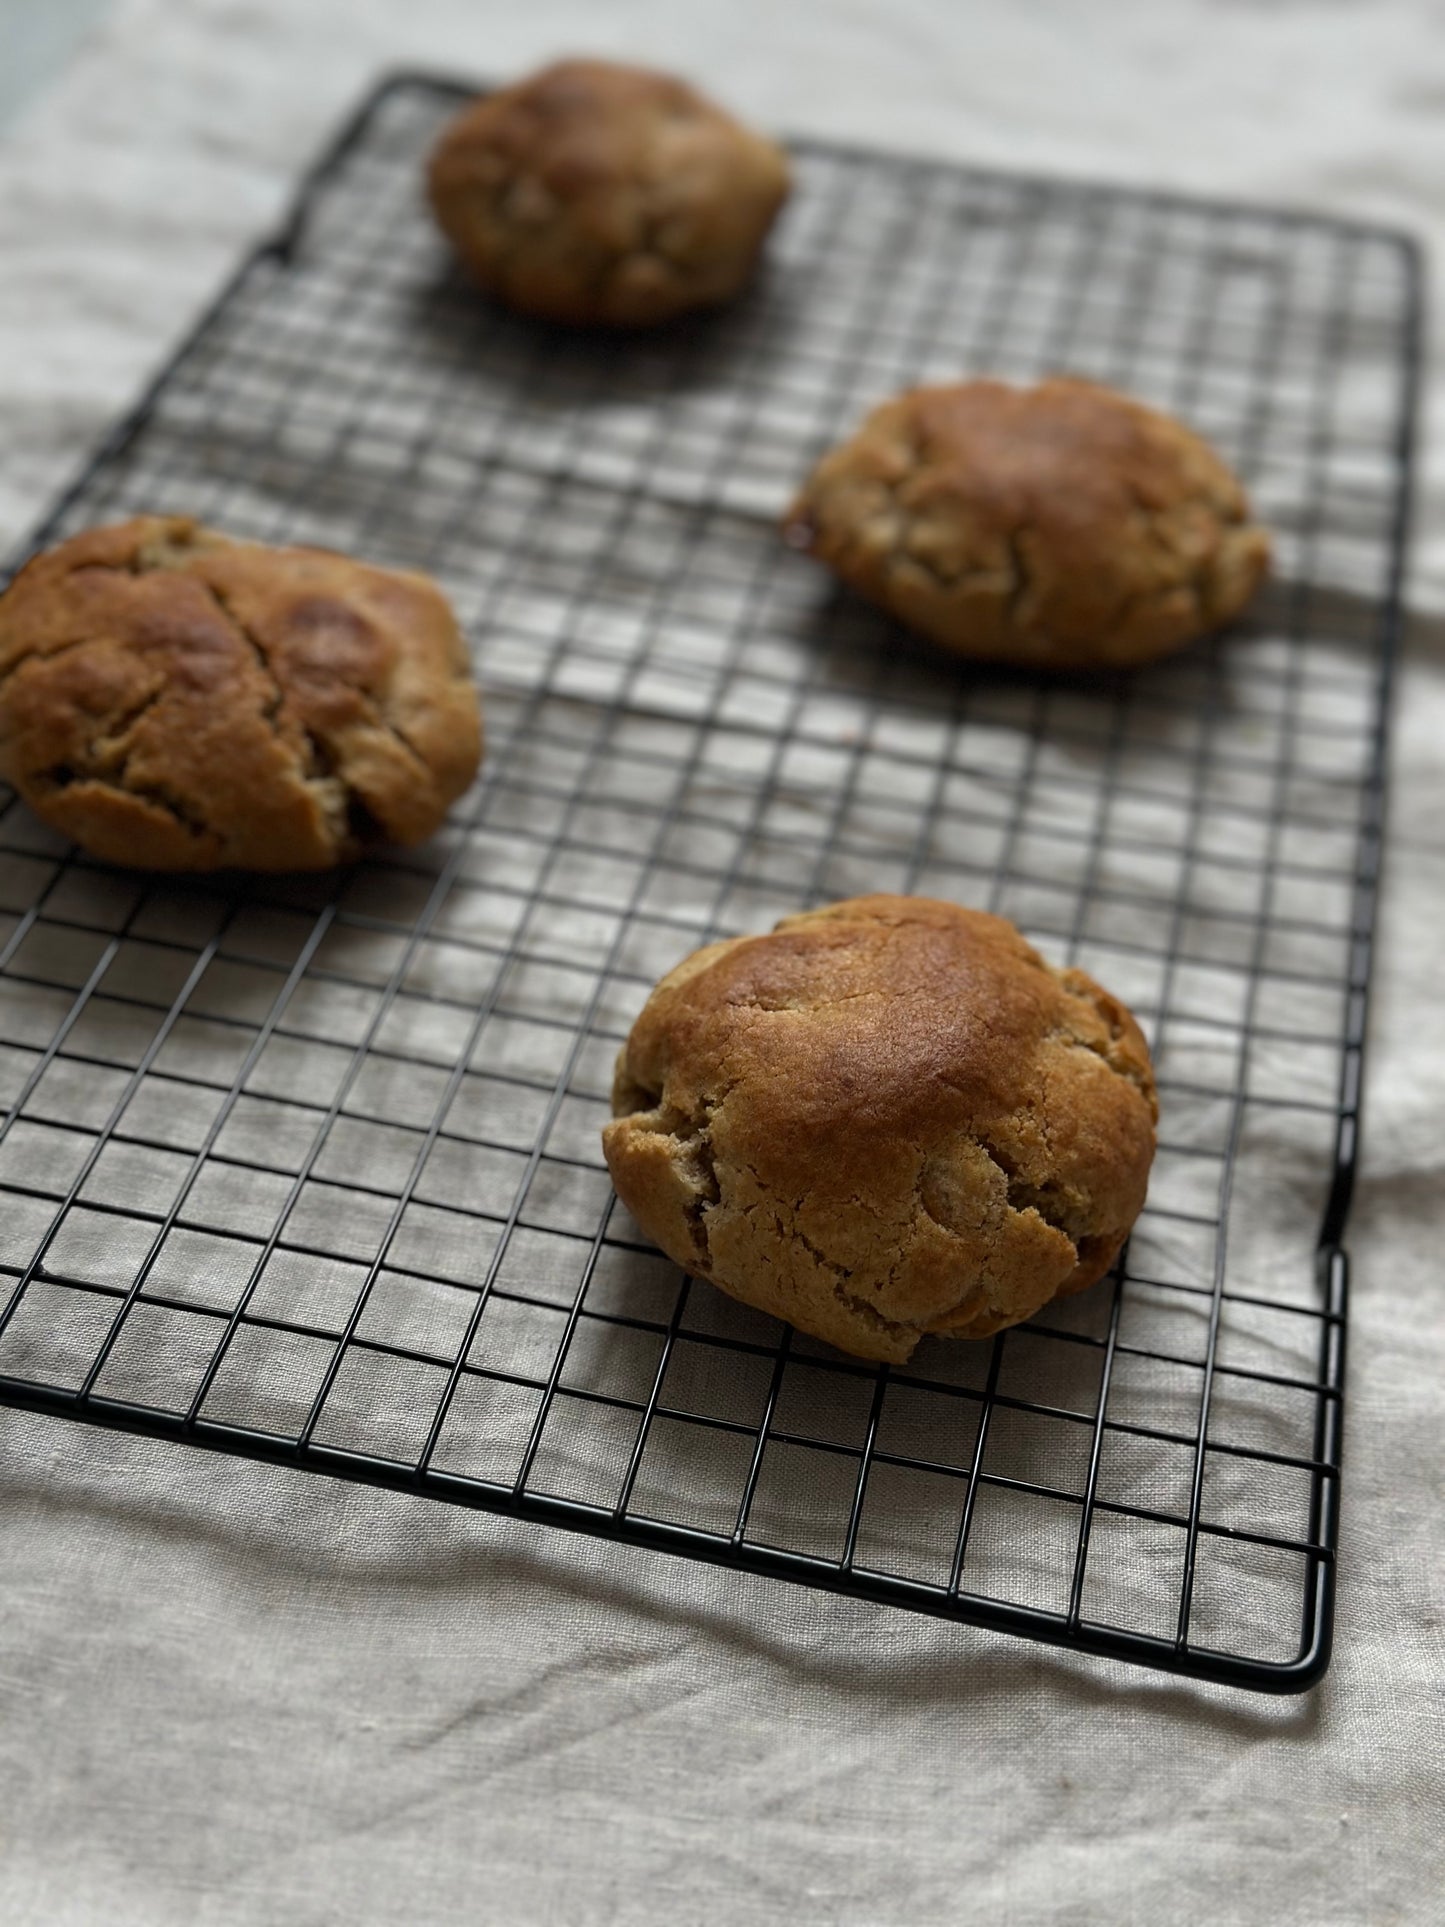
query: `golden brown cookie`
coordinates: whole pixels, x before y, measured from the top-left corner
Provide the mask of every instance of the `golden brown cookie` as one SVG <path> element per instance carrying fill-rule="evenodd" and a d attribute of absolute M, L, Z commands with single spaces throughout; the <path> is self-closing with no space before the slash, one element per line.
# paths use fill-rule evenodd
<path fill-rule="evenodd" d="M 475 774 L 481 749 L 480 711 L 464 643 L 446 600 L 427 577 L 374 568 L 328 551 L 233 542 L 184 518 L 144 517 L 83 533 L 32 559 L 0 599 L 0 772 L 40 816 L 104 860 L 161 870 L 315 870 L 354 858 L 371 843 L 414 843 L 432 833 Z"/>
<path fill-rule="evenodd" d="M 1137 665 L 1169 652 L 1232 618 L 1250 599 L 1268 566 L 1269 545 L 1236 478 L 1209 446 L 1181 423 L 1100 385 L 1057 377 L 1025 390 L 988 380 L 912 389 L 872 410 L 854 436 L 825 456 L 787 514 L 786 534 L 833 568 L 846 583 L 934 641 L 967 656 L 1047 669 L 1117 668 Z"/>
<path fill-rule="evenodd" d="M 771 934 L 716 943 L 692 954 L 655 987 L 618 1060 L 604 1153 L 618 1192 L 641 1226 L 677 1263 L 736 1297 L 860 1357 L 902 1362 L 926 1333 L 982 1338 L 1028 1317 L 1056 1295 L 1085 1289 L 1109 1269 L 1142 1205 L 1155 1143 L 1156 1100 L 1148 1049 L 1130 1012 L 1079 971 L 1052 969 L 1004 919 L 930 899 L 880 895 L 853 899 L 783 920 Z"/>
<path fill-rule="evenodd" d="M 473 103 L 448 126 L 430 158 L 429 191 L 437 221 L 484 286 L 517 310 L 573 325 L 643 326 L 728 299 L 745 284 L 790 184 L 783 150 L 747 129 L 679 79 L 595 60 L 566 60 Z"/>

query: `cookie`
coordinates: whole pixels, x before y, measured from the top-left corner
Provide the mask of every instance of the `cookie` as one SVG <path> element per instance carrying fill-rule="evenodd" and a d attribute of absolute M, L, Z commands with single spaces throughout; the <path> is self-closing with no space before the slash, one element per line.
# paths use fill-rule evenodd
<path fill-rule="evenodd" d="M 1269 539 L 1250 519 L 1244 490 L 1217 453 L 1182 423 L 1100 385 L 1058 377 L 1026 390 L 987 380 L 910 390 L 872 410 L 854 436 L 825 455 L 787 514 L 787 537 L 825 562 L 850 586 L 932 640 L 965 656 L 1047 669 L 1078 670 L 1129 668 L 1177 649 L 1235 616 L 1252 597 L 1268 565 Z"/>
<path fill-rule="evenodd" d="M 444 596 L 427 577 L 372 567 L 331 552 L 233 542 L 185 518 L 144 517 L 83 533 L 32 559 L 0 599 L 0 772 L 39 816 L 106 861 L 163 870 L 314 870 L 352 859 L 373 843 L 414 843 L 432 833 L 475 774 L 481 750 L 480 710 L 463 640 Z"/>
<path fill-rule="evenodd" d="M 1005 919 L 929 899 L 880 895 L 853 899 L 785 919 L 771 934 L 714 943 L 688 957 L 656 986 L 620 1054 L 603 1150 L 618 1193 L 645 1233 L 679 1264 L 735 1297 L 863 1359 L 903 1362 L 926 1333 L 981 1338 L 1027 1318 L 1055 1296 L 1084 1289 L 1107 1273 L 1143 1203 L 1155 1143 L 1156 1097 L 1148 1050 L 1131 1013 L 1080 971 L 1052 969 Z"/>
<path fill-rule="evenodd" d="M 578 325 L 644 326 L 732 298 L 748 280 L 790 183 L 783 150 L 745 128 L 685 83 L 663 75 L 594 60 L 566 60 L 473 103 L 448 126 L 430 158 L 429 193 L 437 221 L 483 286 L 513 308 L 546 319 Z"/>

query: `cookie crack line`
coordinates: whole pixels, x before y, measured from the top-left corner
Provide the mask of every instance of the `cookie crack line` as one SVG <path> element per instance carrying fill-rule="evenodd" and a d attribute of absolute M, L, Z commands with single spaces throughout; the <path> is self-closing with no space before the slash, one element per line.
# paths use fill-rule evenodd
<path fill-rule="evenodd" d="M 38 773 L 33 780 L 54 794 L 82 786 L 94 786 L 162 810 L 173 818 L 181 828 L 194 837 L 214 837 L 223 839 L 215 826 L 192 811 L 191 806 L 162 784 L 152 782 L 135 783 L 62 765 Z"/>
<path fill-rule="evenodd" d="M 1005 601 L 1004 618 L 1006 626 L 1019 633 L 1025 632 L 1025 626 L 1020 617 L 1025 600 L 1036 587 L 1032 564 L 1028 558 L 1025 537 L 1030 531 L 1028 525 L 1021 523 L 1010 529 L 1005 537 L 1013 571 L 1013 581 Z"/>
<path fill-rule="evenodd" d="M 137 727 L 146 714 L 163 701 L 169 692 L 168 685 L 163 681 L 160 687 L 150 692 L 144 699 L 108 722 L 106 728 L 92 737 L 86 748 L 86 755 L 96 774 L 113 777 L 118 787 L 130 787 L 126 782 L 126 774 L 134 748 L 133 739 Z M 104 746 L 111 743 L 120 760 L 108 764 Z"/>
<path fill-rule="evenodd" d="M 410 756 L 420 770 L 430 778 L 430 767 L 425 757 L 402 728 L 388 715 L 379 700 L 367 692 L 358 690 L 358 694 L 364 702 L 370 715 L 377 725 L 390 734 L 406 754 Z"/>
<path fill-rule="evenodd" d="M 895 576 L 910 568 L 928 577 L 939 592 L 955 593 L 971 581 L 996 578 L 999 572 L 996 566 L 983 562 L 962 566 L 952 574 L 940 569 L 935 561 L 908 548 L 908 536 L 914 521 L 913 512 L 901 497 L 908 476 L 882 479 L 881 484 L 888 499 L 888 509 L 895 533 L 883 562 L 884 571 Z M 1006 603 L 1006 619 L 1012 627 L 1014 607 L 1021 595 L 1031 584 L 1022 580 L 1022 566 L 1015 544 L 1028 525 L 1021 521 L 1006 532 L 1004 539 L 1009 551 L 1014 578 L 1009 588 Z M 820 526 L 805 516 L 796 526 L 811 532 L 807 541 L 799 546 L 810 546 Z"/>
<path fill-rule="evenodd" d="M 972 1140 L 1005 1179 L 1007 1208 L 1019 1216 L 1031 1211 L 1049 1227 L 1067 1238 L 1076 1251 L 1083 1234 L 1072 1229 L 1060 1214 L 1060 1200 L 1050 1192 L 1056 1189 L 1046 1182 L 1034 1184 L 1022 1176 L 1009 1158 L 985 1136 L 979 1135 Z"/>
<path fill-rule="evenodd" d="M 876 1306 L 847 1289 L 846 1274 L 836 1279 L 832 1287 L 832 1295 L 844 1310 L 891 1337 L 901 1334 L 912 1334 L 921 1337 L 926 1329 L 920 1324 L 889 1318 L 878 1310 Z"/>
<path fill-rule="evenodd" d="M 707 1219 L 710 1209 L 721 1202 L 721 1187 L 716 1168 L 716 1156 L 711 1137 L 712 1114 L 709 1110 L 687 1139 L 678 1139 L 701 1180 L 701 1185 L 697 1195 L 686 1207 L 685 1214 L 692 1238 L 702 1262 L 711 1265 L 711 1251 Z"/>
<path fill-rule="evenodd" d="M 1209 630 L 1223 626 L 1223 619 L 1216 615 L 1209 592 L 1209 584 L 1214 573 L 1214 557 L 1202 558 L 1191 566 L 1181 567 L 1174 578 L 1155 588 L 1141 590 L 1122 599 L 1112 620 L 1116 629 L 1125 627 L 1138 611 L 1180 593 L 1188 595 L 1194 603 L 1196 618 Z M 1151 534 L 1157 537 L 1163 518 L 1158 511 L 1150 514 Z M 1221 525 L 1221 535 L 1247 525 L 1241 522 Z"/>
<path fill-rule="evenodd" d="M 846 1285 L 853 1275 L 849 1268 L 832 1259 L 803 1232 L 797 1221 L 797 1206 L 793 1206 L 788 1232 L 821 1269 L 831 1273 L 840 1284 Z"/>
<path fill-rule="evenodd" d="M 8 684 L 10 680 L 31 663 L 48 663 L 76 650 L 94 645 L 99 638 L 92 634 L 86 634 L 44 651 L 29 647 L 22 650 L 0 675 L 0 691 Z"/>
<path fill-rule="evenodd" d="M 910 571 L 927 577 L 939 594 L 954 596 L 972 582 L 998 579 L 999 567 L 985 562 L 964 566 L 951 573 L 939 568 L 935 561 L 908 546 L 910 511 L 900 502 L 901 481 L 885 481 L 897 532 L 882 564 L 887 575 L 896 577 Z M 1051 640 L 1054 631 L 1022 613 L 1039 580 L 1026 541 L 1037 534 L 1036 523 L 1022 518 L 1003 531 L 1002 538 L 1008 556 L 1010 579 L 1000 609 L 1003 626 L 1017 636 Z M 1165 601 L 1182 591 L 1192 597 L 1200 620 L 1210 624 L 1215 620 L 1207 588 L 1213 569 L 1207 557 L 1190 567 L 1180 567 L 1172 578 L 1156 586 L 1120 598 L 1109 618 L 1108 627 L 1115 632 L 1125 627 L 1139 609 Z M 1162 511 L 1147 511 L 1151 534 L 1157 539 L 1167 519 Z M 1247 526 L 1242 517 L 1226 523 L 1221 517 L 1221 533 Z M 805 520 L 794 525 L 808 531 L 812 525 Z M 795 545 L 812 547 L 811 536 Z"/>
<path fill-rule="evenodd" d="M 303 781 L 313 787 L 329 783 L 340 787 L 342 820 L 332 826 L 340 842 L 350 838 L 359 843 L 385 838 L 385 831 L 365 794 L 356 786 L 345 766 L 325 740 L 297 713 L 261 639 L 238 614 L 230 598 L 214 584 L 199 578 L 226 623 L 251 652 L 273 692 L 262 708 L 262 717 L 278 738 L 283 734 L 278 726 L 283 717 L 294 724 L 307 745 L 309 768 L 303 772 Z M 377 724 L 388 731 L 423 772 L 429 774 L 423 758 L 382 712 L 369 693 L 356 691 Z"/>
<path fill-rule="evenodd" d="M 902 499 L 902 490 L 909 477 L 885 478 L 880 482 L 888 498 L 889 514 L 895 533 L 881 565 L 886 576 L 897 578 L 910 570 L 927 577 L 937 593 L 954 597 L 971 583 L 998 581 L 1001 571 L 995 563 L 983 562 L 969 563 L 950 573 L 940 568 L 936 561 L 908 547 L 913 514 Z M 1003 626 L 1017 635 L 1049 638 L 1050 632 L 1034 622 L 1021 620 L 1021 609 L 1037 587 L 1037 576 L 1024 539 L 1037 533 L 1033 522 L 1024 517 L 1005 530 L 1002 538 L 1008 557 L 1009 581 L 1000 602 Z M 789 516 L 784 533 L 791 545 L 804 550 L 813 549 L 821 526 L 816 516 L 804 513 Z M 1122 605 L 1114 626 L 1121 622 L 1126 604 Z"/>
<path fill-rule="evenodd" d="M 1099 1059 L 1116 1075 L 1128 1082 L 1147 1102 L 1151 1097 L 1152 1081 L 1147 1071 L 1126 1061 L 1116 1061 L 1116 1057 L 1105 1047 L 1076 1032 L 1061 1028 L 1047 1032 L 1043 1042 L 1067 1048 L 1084 1050 Z"/>
<path fill-rule="evenodd" d="M 722 1200 L 710 1127 L 718 1104 L 705 1102 L 700 1115 L 666 1105 L 662 1091 L 637 1083 L 632 1090 L 633 1109 L 618 1115 L 618 1122 L 625 1118 L 669 1140 L 686 1179 L 695 1180 L 681 1210 L 696 1260 L 705 1274 L 712 1261 L 706 1220 L 708 1211 Z"/>
<path fill-rule="evenodd" d="M 230 598 L 214 584 L 200 576 L 193 576 L 211 598 L 217 610 L 234 633 L 249 650 L 270 687 L 271 693 L 261 712 L 268 723 L 274 723 L 286 704 L 286 693 L 271 661 L 269 652 L 257 636 L 238 614 Z"/>
<path fill-rule="evenodd" d="M 923 1326 L 906 1320 L 892 1319 L 881 1313 L 869 1298 L 850 1288 L 854 1273 L 850 1268 L 829 1257 L 801 1228 L 798 1222 L 799 1201 L 791 1206 L 783 1223 L 786 1235 L 801 1247 L 821 1270 L 831 1278 L 830 1291 L 843 1310 L 891 1337 L 903 1333 L 923 1334 Z M 764 1197 L 744 1210 L 755 1211 L 769 1207 L 777 1213 L 777 1201 Z M 754 1180 L 762 1182 L 753 1171 Z"/>

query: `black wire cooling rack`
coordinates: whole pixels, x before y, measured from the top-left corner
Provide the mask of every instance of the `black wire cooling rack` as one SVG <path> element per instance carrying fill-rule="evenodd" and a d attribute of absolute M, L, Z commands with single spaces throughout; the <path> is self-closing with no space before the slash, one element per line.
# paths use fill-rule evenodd
<path fill-rule="evenodd" d="M 1349 1204 L 1418 345 L 1416 259 L 1399 236 L 1336 222 L 800 145 L 796 189 L 758 288 L 728 312 L 640 337 L 595 339 L 529 325 L 492 309 L 451 266 L 420 205 L 421 159 L 462 90 L 409 75 L 382 85 L 307 181 L 285 234 L 258 250 L 34 540 L 143 510 L 194 512 L 241 536 L 323 543 L 439 576 L 474 641 L 490 726 L 484 772 L 433 845 L 323 879 L 165 881 L 93 865 L 12 802 L 0 820 L 4 1041 L 0 1053 L 0 1400 L 598 1534 L 1256 1689 L 1297 1691 L 1328 1664 L 1337 1522 Z M 598 1150 L 613 1053 L 654 978 L 695 945 L 824 899 L 878 889 L 927 892 L 1009 914 L 1054 961 L 1079 963 L 1133 1004 L 1155 1050 L 1163 1105 L 1159 1161 L 1121 1276 L 986 1344 L 926 1342 L 906 1370 L 859 1366 L 685 1279 L 641 1239 L 611 1195 Z M 812 460 L 874 400 L 917 379 L 1063 369 L 1117 383 L 1197 424 L 1244 474 L 1276 540 L 1276 578 L 1245 629 L 1126 679 L 1048 683 L 947 662 L 841 594 L 776 538 L 776 515 Z"/>

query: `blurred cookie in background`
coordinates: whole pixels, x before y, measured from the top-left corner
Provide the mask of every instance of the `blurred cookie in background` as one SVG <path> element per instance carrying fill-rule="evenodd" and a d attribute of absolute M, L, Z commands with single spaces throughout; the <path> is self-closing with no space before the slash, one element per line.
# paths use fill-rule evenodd
<path fill-rule="evenodd" d="M 563 324 L 643 327 L 730 299 L 746 284 L 789 187 L 788 159 L 776 144 L 752 132 L 681 80 L 628 66 L 574 58 L 470 104 L 445 130 L 429 161 L 429 194 L 436 219 L 484 288 L 518 311 Z"/>
<path fill-rule="evenodd" d="M 1269 564 L 1269 538 L 1251 518 L 1242 485 L 1215 451 L 1184 424 L 1099 384 L 1060 376 L 1027 389 L 988 380 L 912 389 L 874 409 L 851 438 L 825 455 L 787 513 L 785 535 L 830 566 L 851 587 L 942 647 L 962 655 L 1044 669 L 1079 670 L 1131 668 L 1175 650 L 1233 618 L 1252 597 Z"/>

